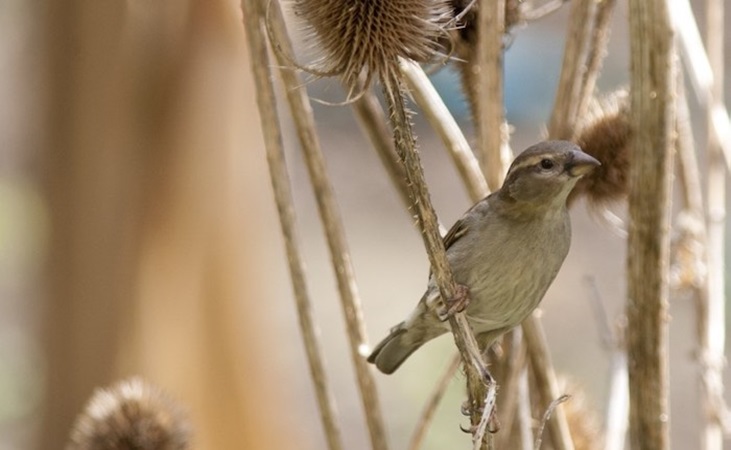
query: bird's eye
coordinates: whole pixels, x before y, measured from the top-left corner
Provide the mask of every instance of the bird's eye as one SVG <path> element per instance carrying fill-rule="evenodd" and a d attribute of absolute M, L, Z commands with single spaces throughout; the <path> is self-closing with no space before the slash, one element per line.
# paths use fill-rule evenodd
<path fill-rule="evenodd" d="M 555 164 L 552 160 L 548 159 L 542 159 L 540 162 L 540 167 L 545 170 L 548 170 L 553 168 Z"/>

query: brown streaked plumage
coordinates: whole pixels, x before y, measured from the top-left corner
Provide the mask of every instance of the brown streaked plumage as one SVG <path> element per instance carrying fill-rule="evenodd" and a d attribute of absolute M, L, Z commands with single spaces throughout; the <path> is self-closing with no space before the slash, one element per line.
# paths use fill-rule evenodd
<path fill-rule="evenodd" d="M 566 201 L 577 180 L 600 164 L 597 160 L 584 153 L 574 144 L 564 141 L 545 141 L 530 147 L 516 158 L 509 170 L 502 188 L 474 205 L 450 230 L 444 239 L 447 254 L 456 282 L 470 289 L 470 302 L 464 311 L 480 343 L 488 346 L 499 336 L 525 319 L 537 306 L 558 272 L 569 249 L 571 233 Z M 421 345 L 449 330 L 449 325 L 439 315 L 441 300 L 434 278 L 430 276 L 427 290 L 410 316 L 403 322 L 393 328 L 388 336 L 376 346 L 368 360 L 385 373 L 392 373 Z"/>

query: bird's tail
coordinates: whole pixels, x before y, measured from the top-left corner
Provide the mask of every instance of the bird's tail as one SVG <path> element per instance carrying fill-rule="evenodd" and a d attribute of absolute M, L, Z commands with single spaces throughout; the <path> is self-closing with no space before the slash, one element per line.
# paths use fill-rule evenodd
<path fill-rule="evenodd" d="M 429 332 L 428 328 L 412 326 L 407 326 L 407 322 L 402 322 L 391 330 L 388 336 L 379 343 L 368 358 L 368 362 L 374 363 L 379 370 L 386 374 L 391 374 L 415 351 L 425 343 L 445 331 L 436 329 Z"/>

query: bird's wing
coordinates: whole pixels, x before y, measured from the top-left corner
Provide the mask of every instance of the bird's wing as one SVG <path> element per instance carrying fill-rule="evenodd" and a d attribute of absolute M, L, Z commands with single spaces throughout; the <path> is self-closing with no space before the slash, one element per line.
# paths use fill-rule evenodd
<path fill-rule="evenodd" d="M 449 249 L 452 245 L 456 242 L 467 232 L 469 228 L 467 224 L 466 216 L 464 216 L 455 223 L 448 232 L 443 239 L 445 250 Z"/>

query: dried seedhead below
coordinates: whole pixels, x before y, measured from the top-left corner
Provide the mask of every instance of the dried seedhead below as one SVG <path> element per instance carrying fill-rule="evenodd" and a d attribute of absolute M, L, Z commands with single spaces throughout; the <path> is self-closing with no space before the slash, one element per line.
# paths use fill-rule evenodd
<path fill-rule="evenodd" d="M 190 432 L 187 422 L 177 404 L 159 389 L 146 383 L 137 377 L 119 383 L 108 389 L 100 389 L 96 391 L 75 423 L 67 450 L 187 450 Z"/>

